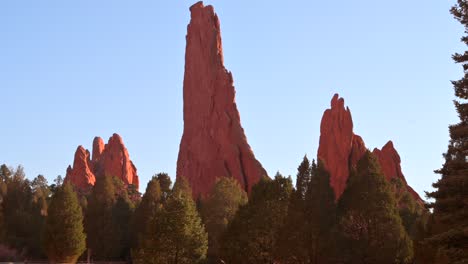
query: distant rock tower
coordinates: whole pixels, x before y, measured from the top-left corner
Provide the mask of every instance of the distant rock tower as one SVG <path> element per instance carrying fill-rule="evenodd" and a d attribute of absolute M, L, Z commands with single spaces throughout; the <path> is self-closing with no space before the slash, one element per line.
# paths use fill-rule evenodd
<path fill-rule="evenodd" d="M 125 147 L 121 137 L 117 134 L 113 134 L 113 136 L 109 138 L 108 144 L 104 145 L 102 138 L 96 137 L 93 142 L 92 159 L 91 159 L 89 151 L 80 146 L 76 150 L 73 167 L 69 166 L 66 173 L 65 182 L 70 182 L 77 188 L 84 191 L 90 189 L 94 184 L 96 180 L 96 177 L 109 176 L 113 176 L 122 180 L 124 184 L 132 184 L 138 189 L 139 185 L 139 181 L 136 168 L 133 164 L 129 157 L 128 151 Z"/>

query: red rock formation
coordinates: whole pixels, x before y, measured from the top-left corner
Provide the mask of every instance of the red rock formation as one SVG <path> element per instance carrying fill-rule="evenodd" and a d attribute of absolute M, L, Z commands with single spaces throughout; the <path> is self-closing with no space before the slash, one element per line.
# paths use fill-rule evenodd
<path fill-rule="evenodd" d="M 93 141 L 92 157 L 92 161 L 95 163 L 99 160 L 101 155 L 104 150 L 105 146 L 103 139 L 100 137 L 95 137 Z"/>
<path fill-rule="evenodd" d="M 422 200 L 418 194 L 408 185 L 404 176 L 401 169 L 401 164 L 400 166 L 401 161 L 400 157 L 394 146 L 392 141 L 388 141 L 383 147 L 380 151 L 377 147 L 373 150 L 373 154 L 377 157 L 383 173 L 387 180 L 391 180 L 393 178 L 397 178 L 402 180 L 407 189 L 412 195 L 416 200 L 422 202 Z"/>
<path fill-rule="evenodd" d="M 406 185 L 406 181 L 402 173 L 400 163 L 402 162 L 398 153 L 395 149 L 392 141 L 388 141 L 383 147 L 381 151 L 378 148 L 374 148 L 373 153 L 377 158 L 381 167 L 382 171 L 384 175 L 389 181 L 393 178 L 398 178 L 402 180 Z"/>
<path fill-rule="evenodd" d="M 92 160 L 90 160 L 90 155 L 88 150 L 86 150 L 81 146 L 78 147 L 75 157 L 73 169 L 69 166 L 65 180 L 65 181 L 69 181 L 79 189 L 86 190 L 95 183 L 95 177 L 112 176 L 119 178 L 126 184 L 133 184 L 138 190 L 139 182 L 136 169 L 129 157 L 128 152 L 124 145 L 121 137 L 117 134 L 113 134 L 106 145 L 100 137 L 96 137 L 93 142 Z"/>
<path fill-rule="evenodd" d="M 363 156 L 367 150 L 367 149 L 364 142 L 360 136 L 353 133 L 353 138 L 351 152 L 350 157 L 350 161 L 349 161 L 352 168 L 356 168 L 358 162 Z"/>
<path fill-rule="evenodd" d="M 92 171 L 93 166 L 90 160 L 90 156 L 89 151 L 85 149 L 81 146 L 79 146 L 75 153 L 73 167 L 68 166 L 66 176 L 64 182 L 70 182 L 78 188 L 82 190 L 86 190 L 93 186 L 96 180 L 93 172 Z"/>
<path fill-rule="evenodd" d="M 321 123 L 321 132 L 318 153 L 318 157 L 324 164 L 327 170 L 330 174 L 330 184 L 335 192 L 336 200 L 340 197 L 345 189 L 347 180 L 349 176 L 349 168 L 355 168 L 358 162 L 362 157 L 367 149 L 361 137 L 353 133 L 353 122 L 349 108 L 344 108 L 344 99 L 335 94 L 331 101 L 331 109 L 327 109 L 324 113 Z M 407 183 L 401 170 L 399 153 L 393 148 L 393 144 L 390 140 L 381 150 L 377 149 L 373 149 L 373 154 L 377 157 L 383 173 L 387 179 L 398 178 L 403 181 L 409 191 L 417 201 L 422 202 L 422 200 L 419 196 Z"/>
<path fill-rule="evenodd" d="M 240 122 L 240 118 L 235 101 L 235 92 L 232 75 L 224 68 L 220 26 L 218 18 L 214 11 L 212 6 L 204 6 L 202 2 L 198 2 L 191 7 L 191 21 L 187 28 L 184 83 L 183 91 L 184 107 L 184 130 L 180 145 L 177 167 L 177 177 L 183 177 L 187 178 L 192 188 L 194 197 L 204 196 L 210 191 L 217 177 L 234 177 L 246 191 L 250 191 L 251 187 L 263 176 L 267 173 L 256 159 L 248 143 Z"/>
<path fill-rule="evenodd" d="M 135 184 L 138 188 L 138 178 L 135 167 L 131 161 L 127 150 L 124 145 L 121 137 L 117 134 L 113 134 L 113 135 L 105 146 L 104 149 L 97 162 L 99 170 L 95 172 L 99 176 L 112 176 L 116 177 L 120 179 L 126 184 Z M 95 151 L 93 148 L 93 154 Z"/>
<path fill-rule="evenodd" d="M 325 167 L 330 173 L 330 184 L 335 192 L 336 200 L 340 197 L 346 187 L 346 183 L 349 176 L 349 166 L 355 167 L 358 160 L 362 157 L 366 150 L 365 144 L 360 136 L 354 135 L 352 118 L 349 109 L 344 107 L 344 99 L 335 94 L 331 101 L 331 108 L 326 110 L 323 115 L 320 128 L 321 132 L 318 153 L 318 158 L 324 163 Z"/>

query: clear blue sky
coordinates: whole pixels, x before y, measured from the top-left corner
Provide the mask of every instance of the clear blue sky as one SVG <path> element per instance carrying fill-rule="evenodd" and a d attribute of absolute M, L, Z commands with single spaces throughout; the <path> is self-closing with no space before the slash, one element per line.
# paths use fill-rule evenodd
<path fill-rule="evenodd" d="M 363 137 L 368 148 L 381 147 L 391 138 L 399 151 L 406 180 L 421 194 L 439 177 L 432 172 L 441 166 L 448 141 L 448 125 L 458 120 L 452 103 L 453 91 L 449 81 L 461 77 L 462 69 L 451 61 L 451 54 L 464 48 L 459 41 L 464 29 L 449 15 L 449 8 L 455 1 L 402 0 L 388 1 L 357 0 L 353 1 L 204 1 L 213 4 L 221 22 L 226 68 L 233 72 L 242 124 L 256 156 L 271 176 L 277 171 L 295 176 L 296 169 L 304 154 L 316 158 L 321 116 L 335 91 L 343 96 L 353 115 L 355 132 Z M 73 156 L 77 146 L 91 147 L 94 136 L 100 136 L 107 140 L 115 131 L 121 135 L 138 170 L 143 192 L 149 179 L 155 172 L 166 171 L 174 178 L 179 145 L 183 127 L 182 112 L 182 91 L 186 27 L 190 18 L 189 7 L 194 1 L 57 1 L 0 1 L 0 110 L 2 125 L 0 132 L 0 162 L 15 166 L 22 163 L 29 179 L 43 173 L 50 181 L 58 175 L 65 176 L 66 167 L 73 162 Z"/>

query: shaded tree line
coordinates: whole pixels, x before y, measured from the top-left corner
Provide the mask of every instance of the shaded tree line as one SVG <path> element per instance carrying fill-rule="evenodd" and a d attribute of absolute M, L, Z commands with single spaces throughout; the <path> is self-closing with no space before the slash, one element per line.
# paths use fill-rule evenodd
<path fill-rule="evenodd" d="M 304 157 L 298 168 L 295 188 L 290 177 L 284 177 L 279 173 L 272 179 L 266 177 L 253 187 L 249 197 L 233 178 L 220 177 L 208 196 L 194 201 L 187 181 L 181 178 L 172 186 L 171 178 L 165 173 L 155 174 L 148 183 L 144 195 L 136 200 L 134 190 L 125 186 L 119 179 L 112 177 L 98 177 L 95 185 L 87 195 L 77 194 L 69 184 L 62 184 L 60 177 L 50 186 L 42 175 L 29 182 L 20 166 L 16 171 L 1 165 L 0 252 L 14 250 L 15 254 L 0 255 L 1 260 L 36 259 L 48 258 L 52 262 L 74 262 L 78 259 L 96 261 L 126 261 L 136 263 L 379 263 L 435 263 L 434 247 L 425 242 L 430 235 L 432 215 L 409 195 L 401 181 L 396 179 L 389 182 L 385 179 L 373 154 L 368 151 L 351 171 L 344 194 L 337 201 L 330 185 L 329 175 L 321 161 L 317 163 Z"/>

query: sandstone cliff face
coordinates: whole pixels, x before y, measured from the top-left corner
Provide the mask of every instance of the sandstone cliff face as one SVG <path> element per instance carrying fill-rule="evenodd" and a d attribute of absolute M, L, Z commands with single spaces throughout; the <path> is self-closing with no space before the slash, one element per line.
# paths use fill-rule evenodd
<path fill-rule="evenodd" d="M 414 197 L 416 201 L 422 202 L 421 197 L 408 185 L 404 176 L 402 172 L 401 165 L 401 160 L 399 155 L 394 146 L 392 141 L 389 141 L 383 146 L 381 150 L 377 148 L 373 149 L 373 154 L 377 157 L 383 173 L 387 180 L 391 180 L 392 178 L 396 178 L 401 179 L 406 188 L 410 194 Z"/>
<path fill-rule="evenodd" d="M 372 153 L 377 157 L 383 173 L 387 180 L 391 180 L 393 178 L 398 178 L 402 180 L 406 185 L 406 181 L 402 173 L 400 164 L 401 162 L 400 157 L 398 153 L 395 149 L 391 140 L 383 146 L 381 150 L 375 147 Z"/>
<path fill-rule="evenodd" d="M 103 139 L 100 137 L 95 137 L 93 141 L 92 158 L 92 160 L 95 164 L 100 158 L 102 153 L 103 153 L 105 146 Z"/>
<path fill-rule="evenodd" d="M 266 172 L 256 159 L 248 143 L 240 122 L 240 118 L 235 101 L 235 92 L 232 75 L 223 65 L 223 55 L 219 20 L 212 6 L 204 6 L 202 2 L 198 2 L 191 7 L 191 21 L 187 28 L 184 78 L 183 91 L 184 107 L 183 111 L 184 119 L 184 129 L 181 141 L 177 164 L 177 177 L 185 177 L 191 185 L 194 197 L 205 196 L 211 189 L 218 177 L 234 177 L 246 191 L 250 191 L 251 187 L 260 180 L 261 176 L 266 176 Z"/>
<path fill-rule="evenodd" d="M 135 184 L 138 188 L 138 178 L 135 167 L 129 157 L 128 151 L 124 145 L 122 138 L 117 134 L 113 134 L 113 135 L 105 146 L 99 158 L 95 161 L 98 165 L 97 167 L 96 174 L 100 176 L 112 176 L 116 177 L 120 179 L 126 184 Z M 93 154 L 95 151 L 93 148 Z M 102 139 L 98 141 L 102 141 Z"/>
<path fill-rule="evenodd" d="M 74 157 L 73 168 L 70 166 L 68 166 L 64 182 L 70 182 L 80 189 L 85 190 L 89 188 L 94 185 L 95 181 L 96 181 L 94 173 L 92 171 L 93 166 L 90 160 L 90 156 L 89 151 L 85 149 L 81 146 L 79 146 L 76 151 Z"/>
<path fill-rule="evenodd" d="M 96 137 L 93 142 L 92 161 L 90 158 L 90 153 L 81 146 L 78 147 L 75 157 L 73 168 L 69 166 L 67 170 L 67 174 L 64 180 L 70 182 L 76 186 L 79 190 L 86 190 L 95 184 L 95 177 L 112 176 L 120 179 L 126 184 L 133 184 L 138 190 L 139 183 L 137 171 L 131 160 L 130 160 L 128 152 L 121 138 L 118 134 L 113 134 L 105 146 L 102 138 Z"/>
<path fill-rule="evenodd" d="M 344 108 L 344 99 L 335 94 L 331 101 L 331 108 L 325 111 L 321 123 L 321 132 L 318 153 L 318 157 L 324 164 L 327 170 L 330 174 L 330 184 L 335 192 L 336 200 L 341 196 L 346 186 L 346 183 L 350 173 L 349 168 L 355 168 L 358 162 L 363 156 L 367 149 L 363 140 L 360 136 L 354 134 L 353 129 L 353 122 L 349 108 Z M 375 148 L 372 153 L 376 156 L 385 177 L 389 181 L 393 178 L 398 178 L 402 180 L 408 191 L 412 194 L 416 201 L 423 202 L 420 197 L 407 183 L 401 169 L 400 161 L 400 157 L 390 140 L 381 150 Z"/>

